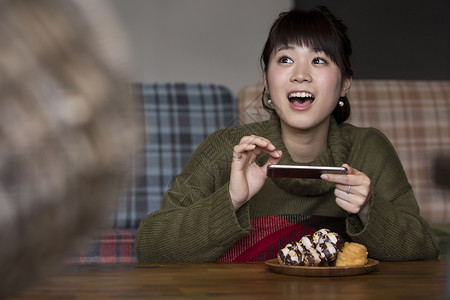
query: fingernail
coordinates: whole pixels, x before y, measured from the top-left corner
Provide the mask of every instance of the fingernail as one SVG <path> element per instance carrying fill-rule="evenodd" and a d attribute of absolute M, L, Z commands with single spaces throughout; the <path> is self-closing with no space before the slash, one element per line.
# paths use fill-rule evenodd
<path fill-rule="evenodd" d="M 328 175 L 324 174 L 322 174 L 321 177 L 321 179 L 326 180 L 330 179 L 329 178 Z"/>

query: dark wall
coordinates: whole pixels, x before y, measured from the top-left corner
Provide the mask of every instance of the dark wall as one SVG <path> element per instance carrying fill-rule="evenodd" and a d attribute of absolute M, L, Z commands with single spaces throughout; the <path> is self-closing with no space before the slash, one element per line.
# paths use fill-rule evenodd
<path fill-rule="evenodd" d="M 305 0 L 294 0 L 294 7 L 304 9 L 312 8 L 318 5 L 325 5 L 335 14 L 342 19 L 349 29 L 349 34 L 352 41 L 353 49 L 352 61 L 355 79 L 422 79 L 429 80 L 450 79 L 450 0 L 413 1 L 403 0 L 379 1 L 344 0 L 325 0 L 321 1 Z"/>

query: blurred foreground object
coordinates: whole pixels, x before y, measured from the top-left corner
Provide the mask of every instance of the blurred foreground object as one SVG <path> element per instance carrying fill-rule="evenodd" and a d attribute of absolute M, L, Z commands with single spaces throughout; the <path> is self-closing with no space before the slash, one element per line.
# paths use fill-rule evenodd
<path fill-rule="evenodd" d="M 123 46 L 125 42 L 112 13 L 103 1 L 79 0 L 74 1 L 40 0 L 0 0 L 0 246 L 0 299 L 22 290 L 35 280 L 56 268 L 87 236 L 105 222 L 123 192 L 130 169 L 129 165 L 134 152 L 137 135 L 133 119 L 127 69 L 127 51 Z"/>

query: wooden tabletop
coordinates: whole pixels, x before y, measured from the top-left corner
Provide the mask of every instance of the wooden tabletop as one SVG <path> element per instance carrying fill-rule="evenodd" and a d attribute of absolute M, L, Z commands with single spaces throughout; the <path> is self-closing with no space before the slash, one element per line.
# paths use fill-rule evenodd
<path fill-rule="evenodd" d="M 447 286 L 450 282 L 447 259 L 434 261 L 420 261 L 389 263 L 381 262 L 369 273 L 362 275 L 339 277 L 306 277 L 285 275 L 272 272 L 264 263 L 230 263 L 137 265 L 68 265 L 58 274 L 41 282 L 13 299 L 193 299 L 311 299 L 356 299 L 360 300 L 371 299 L 383 300 L 390 299 L 446 299 L 450 296 Z"/>

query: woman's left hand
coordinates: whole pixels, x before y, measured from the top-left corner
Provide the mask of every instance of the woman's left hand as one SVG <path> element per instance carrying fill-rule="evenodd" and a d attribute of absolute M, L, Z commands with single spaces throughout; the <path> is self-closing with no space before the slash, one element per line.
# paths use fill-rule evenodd
<path fill-rule="evenodd" d="M 341 165 L 347 168 L 347 175 L 325 174 L 321 176 L 322 179 L 327 181 L 334 182 L 336 187 L 334 191 L 337 205 L 349 213 L 353 214 L 357 214 L 363 223 L 364 224 L 366 223 L 367 219 L 369 204 L 371 193 L 371 181 L 369 177 L 363 173 L 353 168 L 346 164 Z"/>

